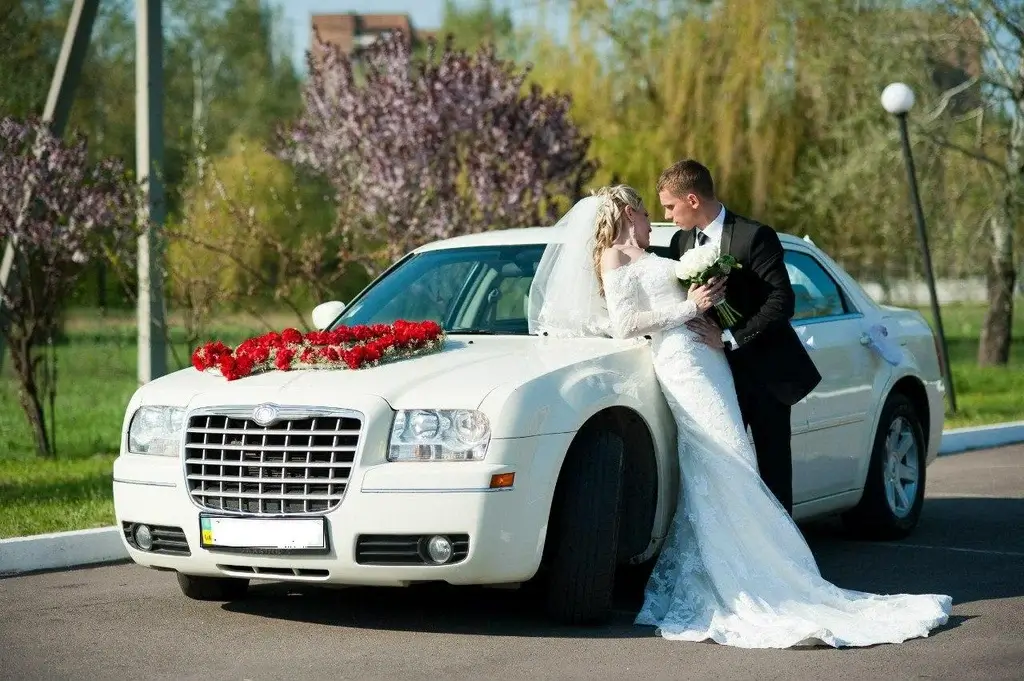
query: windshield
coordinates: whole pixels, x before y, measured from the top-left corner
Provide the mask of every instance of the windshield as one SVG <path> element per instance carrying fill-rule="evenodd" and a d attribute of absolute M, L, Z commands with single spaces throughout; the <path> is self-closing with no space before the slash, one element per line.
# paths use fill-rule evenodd
<path fill-rule="evenodd" d="M 447 332 L 516 335 L 528 335 L 527 304 L 531 283 L 546 244 L 475 247 L 430 251 L 410 256 L 376 281 L 345 310 L 335 325 L 353 325 L 394 322 L 397 318 L 413 321 L 432 320 L 442 325 Z"/>

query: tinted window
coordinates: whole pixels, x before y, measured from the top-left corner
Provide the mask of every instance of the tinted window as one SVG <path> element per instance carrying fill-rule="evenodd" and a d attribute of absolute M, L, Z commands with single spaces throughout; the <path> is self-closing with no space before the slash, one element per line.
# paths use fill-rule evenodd
<path fill-rule="evenodd" d="M 787 270 L 795 295 L 795 313 L 792 319 L 803 319 L 839 315 L 849 312 L 849 308 L 838 285 L 821 265 L 811 256 L 798 252 L 786 250 L 784 258 Z"/>
<path fill-rule="evenodd" d="M 337 323 L 347 325 L 393 322 L 398 319 L 417 321 L 429 319 L 437 322 L 449 331 L 469 330 L 518 335 L 528 333 L 526 314 L 530 285 L 546 245 L 529 245 L 463 248 L 425 252 L 408 258 L 378 280 L 345 311 Z"/>

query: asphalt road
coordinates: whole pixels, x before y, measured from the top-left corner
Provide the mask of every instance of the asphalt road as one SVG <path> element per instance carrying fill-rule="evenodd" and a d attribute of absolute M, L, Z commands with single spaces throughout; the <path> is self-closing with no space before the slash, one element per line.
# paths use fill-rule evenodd
<path fill-rule="evenodd" d="M 884 544 L 847 540 L 832 522 L 805 529 L 825 577 L 844 587 L 875 592 L 923 592 L 952 594 L 956 606 L 950 623 L 927 638 L 865 649 L 743 650 L 714 645 L 667 642 L 630 623 L 639 601 L 642 580 L 623 580 L 615 621 L 598 629 L 559 628 L 535 614 L 536 603 L 513 591 L 438 588 L 392 589 L 291 589 L 264 583 L 253 586 L 249 600 L 233 603 L 200 603 L 183 598 L 172 575 L 123 565 L 0 579 L 0 677 L 7 679 L 202 679 L 207 680 L 334 679 L 716 679 L 800 680 L 1024 679 L 1024 446 L 943 457 L 929 468 L 928 496 L 919 530 L 907 541 Z"/>

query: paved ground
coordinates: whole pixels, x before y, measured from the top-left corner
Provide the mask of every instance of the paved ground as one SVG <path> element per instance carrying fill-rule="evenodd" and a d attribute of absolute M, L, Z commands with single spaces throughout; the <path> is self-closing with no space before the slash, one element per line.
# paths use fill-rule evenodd
<path fill-rule="evenodd" d="M 639 595 L 637 584 L 623 584 L 616 621 L 602 629 L 557 629 L 533 613 L 535 605 L 514 592 L 489 590 L 415 589 L 290 590 L 266 583 L 255 586 L 250 600 L 229 604 L 192 602 L 180 595 L 173 576 L 127 565 L 0 579 L 0 677 L 8 679 L 393 679 L 759 679 L 801 680 L 1024 679 L 1024 446 L 944 457 L 929 469 L 929 496 L 918 533 L 904 543 L 882 544 L 847 541 L 832 524 L 806 529 L 825 576 L 842 586 L 877 592 L 935 592 L 952 594 L 956 605 L 951 624 L 926 639 L 860 650 L 746 651 L 709 644 L 669 643 L 630 623 Z"/>

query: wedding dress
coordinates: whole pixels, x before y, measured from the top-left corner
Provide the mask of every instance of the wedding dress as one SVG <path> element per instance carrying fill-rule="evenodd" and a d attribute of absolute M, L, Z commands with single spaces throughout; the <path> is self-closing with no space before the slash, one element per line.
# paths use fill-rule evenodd
<path fill-rule="evenodd" d="M 877 595 L 838 588 L 823 578 L 800 530 L 758 476 L 756 458 L 743 426 L 730 368 L 722 351 L 703 344 L 683 323 L 698 313 L 674 273 L 674 261 L 650 253 L 604 274 L 607 318 L 615 337 L 651 336 L 655 371 L 678 427 L 678 452 L 681 480 L 677 509 L 666 541 L 645 590 L 645 601 L 635 623 L 654 626 L 665 639 L 698 641 L 710 639 L 722 644 L 750 648 L 784 648 L 800 645 L 865 646 L 922 637 L 947 621 L 952 605 L 949 595 Z"/>

